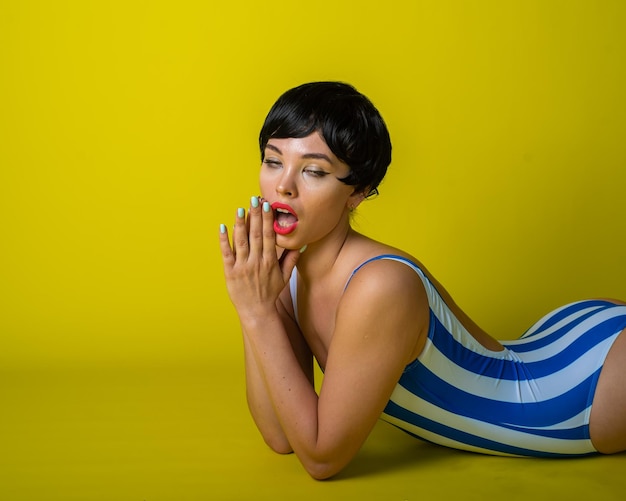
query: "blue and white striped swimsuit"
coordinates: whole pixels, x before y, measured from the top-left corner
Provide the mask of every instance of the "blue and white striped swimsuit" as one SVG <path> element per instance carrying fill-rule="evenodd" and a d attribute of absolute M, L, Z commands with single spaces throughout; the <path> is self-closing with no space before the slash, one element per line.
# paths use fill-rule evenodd
<path fill-rule="evenodd" d="M 501 455 L 558 457 L 585 455 L 595 453 L 589 434 L 589 421 L 592 401 L 601 369 L 610 347 L 621 331 L 626 328 L 626 307 L 599 300 L 582 301 L 565 306 L 545 316 L 517 340 L 501 342 L 504 351 L 489 351 L 474 339 L 448 307 L 433 284 L 416 264 L 403 257 L 392 255 L 382 255 L 367 261 L 357 268 L 377 259 L 388 259 L 404 263 L 415 270 L 426 288 L 430 309 L 430 322 L 427 342 L 420 356 L 407 367 L 393 392 L 381 418 L 411 434 L 437 444 L 471 451 Z"/>

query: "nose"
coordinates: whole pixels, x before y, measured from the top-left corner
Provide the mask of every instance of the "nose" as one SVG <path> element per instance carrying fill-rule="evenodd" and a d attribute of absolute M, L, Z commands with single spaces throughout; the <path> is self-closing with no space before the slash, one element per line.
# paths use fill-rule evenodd
<path fill-rule="evenodd" d="M 283 170 L 283 171 L 278 183 L 276 187 L 276 192 L 282 196 L 291 197 L 295 196 L 297 193 L 296 185 L 294 177 L 294 170 L 287 168 Z"/>

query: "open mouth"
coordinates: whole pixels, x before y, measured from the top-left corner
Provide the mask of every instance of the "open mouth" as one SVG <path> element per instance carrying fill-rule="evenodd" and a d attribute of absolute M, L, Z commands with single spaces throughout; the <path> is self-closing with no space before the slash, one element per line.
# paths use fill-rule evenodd
<path fill-rule="evenodd" d="M 294 210 L 290 206 L 278 202 L 272 203 L 272 208 L 274 212 L 274 225 L 273 223 L 274 230 L 277 234 L 284 235 L 288 234 L 294 231 L 298 223 L 298 219 Z"/>

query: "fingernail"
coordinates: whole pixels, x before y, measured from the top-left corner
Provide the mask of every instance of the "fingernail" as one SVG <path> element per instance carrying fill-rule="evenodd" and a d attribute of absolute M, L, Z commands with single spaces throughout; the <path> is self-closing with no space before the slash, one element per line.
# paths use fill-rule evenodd
<path fill-rule="evenodd" d="M 257 208 L 259 205 L 259 201 L 258 197 L 254 196 L 252 197 L 251 198 L 251 204 L 253 208 Z"/>
<path fill-rule="evenodd" d="M 223 234 L 226 232 L 226 226 L 224 224 L 220 224 L 220 233 Z"/>
<path fill-rule="evenodd" d="M 270 212 L 270 205 L 268 201 L 264 202 L 262 208 L 263 206 L 263 211 L 267 213 L 268 212 Z"/>
<path fill-rule="evenodd" d="M 302 253 L 307 249 L 308 245 L 304 245 L 304 246 L 300 248 L 299 252 Z"/>
<path fill-rule="evenodd" d="M 243 208 L 238 208 L 237 211 L 237 215 L 239 218 L 243 218 L 245 214 L 245 212 Z"/>

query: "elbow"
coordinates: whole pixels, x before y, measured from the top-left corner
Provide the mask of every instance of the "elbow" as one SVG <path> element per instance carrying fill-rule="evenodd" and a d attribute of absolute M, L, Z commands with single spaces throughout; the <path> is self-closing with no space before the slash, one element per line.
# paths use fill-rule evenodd
<path fill-rule="evenodd" d="M 316 448 L 312 450 L 295 450 L 302 465 L 309 475 L 315 480 L 328 480 L 341 472 L 353 459 L 358 449 L 354 449 L 347 444 L 340 444 L 334 443 L 326 446 L 318 444 Z"/>
<path fill-rule="evenodd" d="M 319 450 L 316 454 L 311 451 L 294 450 L 291 444 L 283 433 L 277 430 L 272 433 L 268 433 L 266 429 L 266 432 L 262 434 L 265 443 L 273 452 L 283 455 L 290 454 L 295 452 L 301 464 L 307 473 L 315 480 L 326 480 L 338 474 L 349 463 L 352 456 L 347 457 L 336 452 L 327 451 L 321 455 Z"/>
<path fill-rule="evenodd" d="M 310 462 L 304 463 L 303 461 L 303 465 L 307 472 L 313 479 L 318 481 L 327 480 L 331 478 L 340 472 L 343 467 L 342 465 L 335 464 L 328 462 Z"/>
<path fill-rule="evenodd" d="M 302 465 L 309 475 L 315 480 L 326 480 L 337 474 L 342 468 L 327 462 L 307 461 L 301 461 Z M 292 454 L 294 451 L 289 442 L 285 439 L 281 437 L 264 437 L 264 441 L 269 448 L 276 453 L 283 455 Z"/>
<path fill-rule="evenodd" d="M 307 470 L 309 474 L 314 480 L 321 481 L 327 480 L 331 478 L 335 473 L 329 472 L 326 468 L 322 468 L 320 469 L 307 469 Z"/>
<path fill-rule="evenodd" d="M 284 436 L 263 436 L 264 440 L 267 446 L 273 451 L 279 454 L 289 454 L 293 452 L 293 449 L 290 444 Z"/>
<path fill-rule="evenodd" d="M 303 461 L 301 460 L 303 467 L 312 478 L 320 481 L 329 479 L 338 473 L 342 469 L 341 466 L 333 464 L 329 462 L 322 462 L 313 460 Z M 293 453 L 294 451 L 289 442 L 283 437 L 264 437 L 264 440 L 267 446 L 273 451 L 279 454 L 284 455 Z"/>

